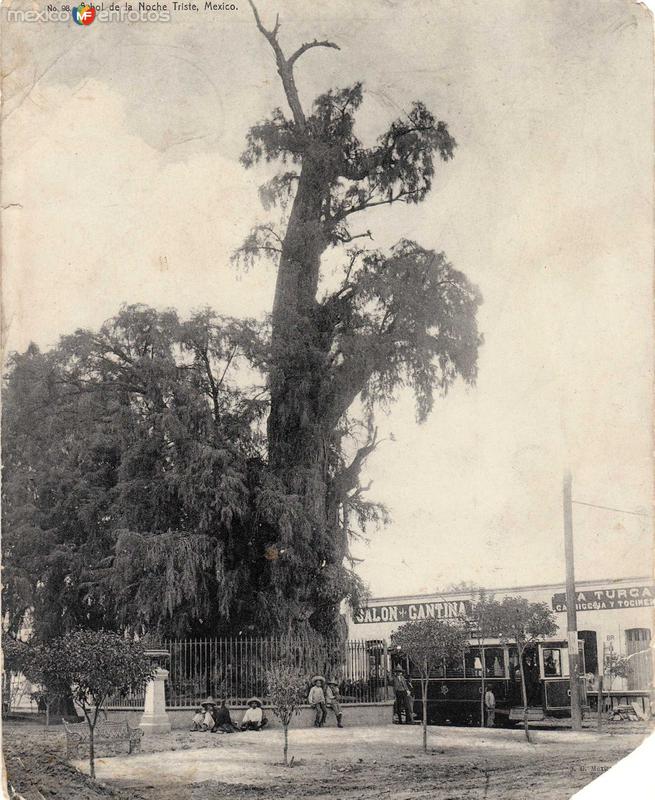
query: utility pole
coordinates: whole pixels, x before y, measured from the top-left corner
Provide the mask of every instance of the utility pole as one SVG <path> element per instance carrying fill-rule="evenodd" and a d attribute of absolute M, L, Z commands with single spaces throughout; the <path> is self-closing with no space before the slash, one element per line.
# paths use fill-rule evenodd
<path fill-rule="evenodd" d="M 568 471 L 564 474 L 563 485 L 564 540 L 565 547 L 566 581 L 567 630 L 570 682 L 571 718 L 573 730 L 582 730 L 582 720 L 580 684 L 580 666 L 578 644 L 576 602 L 574 570 L 574 558 L 572 520 L 572 476 Z"/>

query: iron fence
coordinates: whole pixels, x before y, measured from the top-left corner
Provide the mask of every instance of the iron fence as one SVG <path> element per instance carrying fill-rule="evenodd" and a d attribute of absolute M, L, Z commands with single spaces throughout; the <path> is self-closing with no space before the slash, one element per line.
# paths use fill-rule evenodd
<path fill-rule="evenodd" d="M 338 682 L 342 703 L 382 702 L 389 696 L 386 642 L 378 641 L 353 640 L 345 641 L 317 641 L 288 638 L 259 638 L 239 637 L 187 640 L 164 640 L 161 648 L 169 652 L 169 658 L 161 664 L 170 672 L 166 684 L 166 704 L 169 709 L 195 707 L 207 695 L 226 700 L 230 705 L 244 705 L 252 695 L 267 700 L 266 672 L 278 661 L 290 662 L 302 670 L 306 677 L 306 689 L 308 693 L 312 676 L 318 674 Z M 111 698 L 108 708 L 143 708 L 144 695 Z"/>

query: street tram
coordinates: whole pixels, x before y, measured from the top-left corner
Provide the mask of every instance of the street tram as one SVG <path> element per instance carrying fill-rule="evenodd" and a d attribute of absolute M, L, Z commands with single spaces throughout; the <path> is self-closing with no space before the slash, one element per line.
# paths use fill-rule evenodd
<path fill-rule="evenodd" d="M 512 725 L 523 720 L 523 707 L 517 647 L 496 642 L 492 644 L 484 644 L 482 654 L 479 646 L 469 646 L 461 660 L 444 664 L 432 673 L 428 682 L 427 718 L 430 724 L 480 725 L 483 663 L 485 671 L 485 691 L 489 688 L 493 691 L 496 701 L 496 725 Z M 530 645 L 524 650 L 523 661 L 529 720 L 536 721 L 549 717 L 570 717 L 570 692 L 568 647 L 566 641 L 550 640 Z M 390 654 L 391 670 L 400 665 L 409 677 L 413 688 L 415 716 L 422 717 L 422 700 L 420 675 L 408 659 L 392 650 Z M 580 663 L 580 676 L 585 675 L 583 642 L 579 641 Z M 586 706 L 585 681 L 581 676 L 582 703 Z"/>

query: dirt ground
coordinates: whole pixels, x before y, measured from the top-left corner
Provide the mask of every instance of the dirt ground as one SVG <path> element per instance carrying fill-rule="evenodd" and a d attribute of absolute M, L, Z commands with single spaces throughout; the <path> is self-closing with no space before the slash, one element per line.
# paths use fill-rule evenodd
<path fill-rule="evenodd" d="M 144 737 L 143 754 L 128 756 L 110 752 L 101 746 L 96 766 L 98 783 L 66 764 L 63 729 L 9 723 L 3 732 L 7 772 L 13 788 L 26 800 L 76 798 L 87 800 L 197 800 L 272 796 L 279 799 L 310 798 L 317 800 L 379 800 L 387 797 L 402 800 L 525 800 L 565 800 L 642 743 L 650 729 L 642 722 L 609 726 L 600 734 L 596 731 L 543 730 L 533 732 L 534 744 L 528 744 L 520 730 L 487 730 L 435 727 L 429 728 L 429 753 L 422 753 L 420 727 L 397 726 L 290 731 L 290 755 L 294 756 L 293 768 L 282 767 L 282 734 L 279 730 L 230 735 L 175 731 L 169 736 Z M 74 766 L 87 771 L 86 763 L 75 762 Z"/>

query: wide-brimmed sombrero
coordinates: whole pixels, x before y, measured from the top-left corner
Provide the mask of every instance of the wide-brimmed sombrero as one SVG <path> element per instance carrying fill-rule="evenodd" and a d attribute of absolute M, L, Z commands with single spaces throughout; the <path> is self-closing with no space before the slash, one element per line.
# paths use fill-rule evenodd
<path fill-rule="evenodd" d="M 333 686 L 339 686 L 339 682 L 336 680 L 332 679 L 327 681 L 327 684 Z"/>
<path fill-rule="evenodd" d="M 262 707 L 262 703 L 260 699 L 256 697 L 252 697 L 247 701 L 247 705 L 250 705 L 251 703 L 255 703 L 261 707 Z"/>
<path fill-rule="evenodd" d="M 216 703 L 212 696 L 208 696 L 205 700 L 202 701 L 200 705 L 202 706 L 211 705 L 216 705 Z"/>
<path fill-rule="evenodd" d="M 325 683 L 325 679 L 324 677 L 319 675 L 316 675 L 312 677 L 311 682 L 314 683 L 317 681 L 321 681 L 321 682 Z"/>
<path fill-rule="evenodd" d="M 393 670 L 396 672 L 404 672 L 403 668 L 399 666 L 398 666 Z"/>

